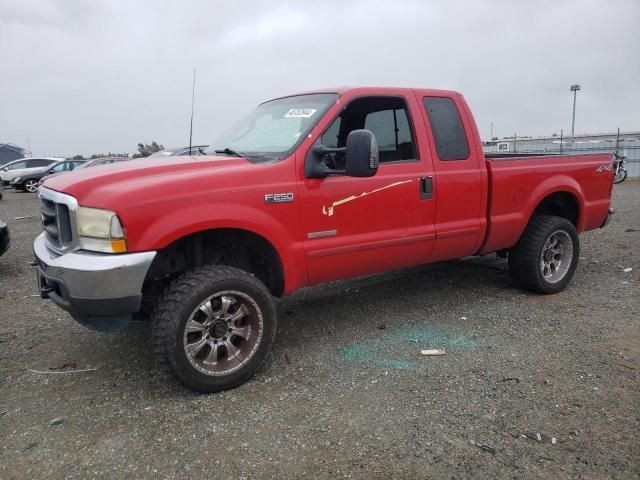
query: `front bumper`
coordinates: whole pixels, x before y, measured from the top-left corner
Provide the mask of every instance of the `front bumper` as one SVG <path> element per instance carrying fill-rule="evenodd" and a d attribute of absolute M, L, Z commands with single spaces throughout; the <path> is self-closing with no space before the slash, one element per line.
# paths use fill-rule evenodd
<path fill-rule="evenodd" d="M 39 290 L 42 298 L 50 298 L 60 307 L 69 312 L 75 320 L 90 329 L 108 331 L 124 330 L 128 327 L 132 314 L 140 310 L 142 295 L 142 286 L 149 268 L 156 255 L 155 251 L 124 254 L 106 254 L 79 250 L 60 255 L 47 247 L 44 232 L 34 240 L 34 252 L 37 262 Z"/>

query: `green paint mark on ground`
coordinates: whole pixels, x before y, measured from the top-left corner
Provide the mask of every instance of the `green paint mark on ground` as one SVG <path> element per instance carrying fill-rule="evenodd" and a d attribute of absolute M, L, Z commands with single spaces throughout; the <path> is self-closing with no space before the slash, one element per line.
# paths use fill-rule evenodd
<path fill-rule="evenodd" d="M 421 349 L 429 348 L 476 349 L 479 345 L 479 341 L 468 339 L 454 332 L 448 332 L 430 327 L 407 327 L 395 331 L 380 339 L 374 339 L 363 342 L 356 342 L 342 349 L 341 353 L 344 361 L 353 364 L 371 364 L 399 370 L 411 371 L 417 368 L 415 361 Z"/>

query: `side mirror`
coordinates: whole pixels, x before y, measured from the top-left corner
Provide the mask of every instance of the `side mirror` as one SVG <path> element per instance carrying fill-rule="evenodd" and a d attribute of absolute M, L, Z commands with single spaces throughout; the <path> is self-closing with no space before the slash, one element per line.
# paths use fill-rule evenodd
<path fill-rule="evenodd" d="M 47 173 L 52 174 L 56 172 L 52 169 Z"/>
<path fill-rule="evenodd" d="M 310 150 L 305 160 L 305 178 L 325 178 L 330 175 L 344 175 L 356 177 L 369 177 L 376 174 L 379 162 L 379 155 L 377 143 L 374 134 L 368 130 L 354 130 L 349 133 L 345 147 L 332 148 L 319 143 Z M 344 154 L 345 169 L 335 169 L 327 167 L 326 157 L 337 154 Z"/>
<path fill-rule="evenodd" d="M 376 139 L 374 135 L 370 130 L 355 130 L 349 133 L 346 143 L 345 159 L 346 167 L 346 175 L 354 177 L 368 177 L 376 175 L 379 163 L 379 153 Z"/>

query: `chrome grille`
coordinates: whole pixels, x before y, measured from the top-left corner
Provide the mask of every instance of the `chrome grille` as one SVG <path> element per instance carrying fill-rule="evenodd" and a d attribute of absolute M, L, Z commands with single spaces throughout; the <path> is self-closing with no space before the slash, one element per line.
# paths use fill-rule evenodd
<path fill-rule="evenodd" d="M 56 245 L 60 246 L 60 238 L 58 224 L 58 205 L 54 202 L 41 198 L 41 216 L 43 228 L 50 242 Z"/>
<path fill-rule="evenodd" d="M 66 250 L 73 245 L 74 237 L 74 229 L 71 209 L 78 205 L 72 197 L 45 189 L 41 187 L 40 192 L 40 209 L 42 224 L 46 237 L 47 242 L 52 248 L 60 250 Z"/>

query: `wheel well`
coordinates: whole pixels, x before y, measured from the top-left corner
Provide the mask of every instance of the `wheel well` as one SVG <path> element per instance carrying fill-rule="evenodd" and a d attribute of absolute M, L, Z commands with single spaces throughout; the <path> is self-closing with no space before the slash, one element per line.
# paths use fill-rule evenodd
<path fill-rule="evenodd" d="M 539 203 L 532 216 L 541 215 L 552 215 L 565 218 L 573 223 L 577 227 L 579 216 L 579 203 L 575 196 L 567 192 L 556 192 L 546 197 Z"/>
<path fill-rule="evenodd" d="M 236 267 L 253 274 L 262 281 L 274 296 L 280 297 L 284 291 L 284 275 L 281 260 L 275 248 L 263 237 L 249 231 L 237 229 L 216 229 L 194 233 L 175 241 L 158 252 L 150 268 L 146 281 L 146 290 L 150 289 L 152 283 L 163 283 L 186 271 L 198 266 L 212 263 Z"/>

